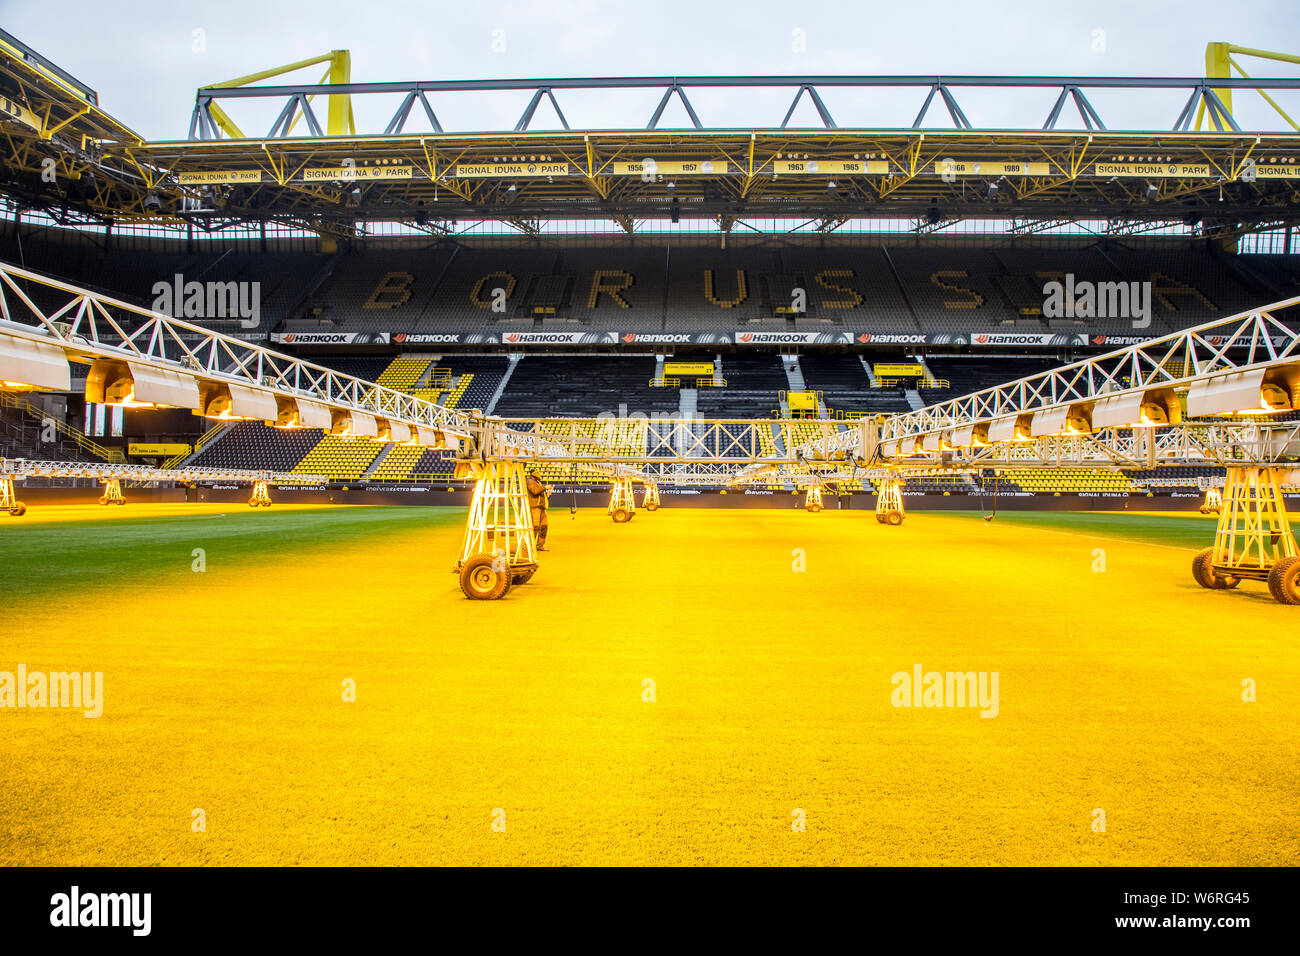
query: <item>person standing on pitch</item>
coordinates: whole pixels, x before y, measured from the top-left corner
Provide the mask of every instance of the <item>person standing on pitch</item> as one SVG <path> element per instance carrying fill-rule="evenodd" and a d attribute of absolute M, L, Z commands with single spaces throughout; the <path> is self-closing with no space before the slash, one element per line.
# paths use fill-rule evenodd
<path fill-rule="evenodd" d="M 533 469 L 528 475 L 526 484 L 535 536 L 537 550 L 545 550 L 545 542 L 547 534 L 548 520 L 547 514 L 549 487 L 542 482 L 539 472 Z"/>

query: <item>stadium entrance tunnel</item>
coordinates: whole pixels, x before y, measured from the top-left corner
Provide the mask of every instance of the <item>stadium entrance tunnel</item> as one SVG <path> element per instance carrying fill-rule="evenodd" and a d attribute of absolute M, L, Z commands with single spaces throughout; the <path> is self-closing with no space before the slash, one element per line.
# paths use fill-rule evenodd
<path fill-rule="evenodd" d="M 1245 579 L 1265 581 L 1274 599 L 1284 604 L 1300 606 L 1300 553 L 1286 511 L 1281 485 L 1300 480 L 1300 472 L 1267 467 L 1232 467 L 1227 470 L 1214 546 L 1197 553 L 1192 564 L 1193 577 L 1202 587 L 1213 590 L 1233 590 Z"/>
<path fill-rule="evenodd" d="M 897 526 L 902 524 L 905 514 L 901 496 L 902 480 L 890 478 L 881 480 L 879 494 L 877 500 L 875 517 L 877 522 L 891 526 Z"/>
<path fill-rule="evenodd" d="M 495 600 L 504 597 L 512 586 L 526 584 L 537 571 L 535 534 L 527 495 L 524 463 L 516 461 L 486 461 L 469 463 L 469 468 L 476 479 L 462 547 L 454 571 L 458 575 L 462 591 L 466 597 L 476 600 Z"/>

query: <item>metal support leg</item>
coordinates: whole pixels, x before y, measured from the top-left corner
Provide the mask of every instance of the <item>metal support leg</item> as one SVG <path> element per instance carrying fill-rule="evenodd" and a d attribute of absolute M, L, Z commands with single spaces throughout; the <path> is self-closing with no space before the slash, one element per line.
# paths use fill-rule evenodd
<path fill-rule="evenodd" d="M 1214 486 L 1210 486 L 1206 488 L 1206 495 L 1200 510 L 1202 514 L 1221 514 L 1223 498 L 1222 489 Z"/>
<path fill-rule="evenodd" d="M 905 514 L 901 495 L 902 479 L 883 479 L 880 483 L 876 506 L 876 519 L 878 523 L 894 526 L 901 525 Z"/>
<path fill-rule="evenodd" d="M 249 501 L 250 507 L 270 507 L 272 503 L 269 493 L 268 481 L 264 480 L 254 482 L 252 496 Z"/>
<path fill-rule="evenodd" d="M 635 513 L 636 508 L 631 477 L 620 477 L 615 479 L 607 512 L 615 523 L 625 523 L 631 520 Z"/>
<path fill-rule="evenodd" d="M 513 585 L 526 583 L 537 570 L 534 534 L 523 463 L 512 461 L 489 461 L 482 464 L 482 473 L 476 482 L 462 547 L 454 570 L 459 576 L 463 592 L 472 599 L 498 599 Z"/>
<path fill-rule="evenodd" d="M 822 497 L 822 489 L 820 485 L 810 485 L 806 491 L 805 509 L 809 512 L 814 513 L 819 512 L 823 510 Z"/>
<path fill-rule="evenodd" d="M 104 487 L 104 493 L 99 499 L 99 505 L 126 505 L 126 500 L 121 489 L 120 480 L 116 478 L 103 479 Z"/>
<path fill-rule="evenodd" d="M 26 511 L 26 505 L 17 498 L 13 477 L 0 477 L 0 510 L 5 512 L 14 517 L 22 516 Z"/>
<path fill-rule="evenodd" d="M 1193 577 L 1203 587 L 1216 590 L 1235 588 L 1243 579 L 1267 581 L 1274 597 L 1283 603 L 1300 604 L 1300 551 L 1289 523 L 1281 488 L 1281 470 L 1267 467 L 1229 467 L 1227 473 L 1214 546 L 1197 554 L 1193 562 Z"/>
<path fill-rule="evenodd" d="M 660 497 L 657 485 L 647 483 L 644 487 L 642 506 L 646 511 L 654 512 L 660 507 Z"/>

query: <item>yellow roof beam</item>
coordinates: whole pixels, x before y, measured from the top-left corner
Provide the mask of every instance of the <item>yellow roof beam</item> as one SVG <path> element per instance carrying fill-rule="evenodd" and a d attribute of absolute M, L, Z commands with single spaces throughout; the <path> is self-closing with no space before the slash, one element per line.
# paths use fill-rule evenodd
<path fill-rule="evenodd" d="M 320 82 L 324 84 L 346 84 L 351 82 L 351 59 L 349 50 L 335 50 L 328 53 L 224 81 L 208 84 L 206 88 L 227 88 L 245 86 L 323 63 L 328 63 L 327 70 Z M 327 123 L 326 130 L 328 135 L 355 135 L 356 129 L 350 94 L 330 94 L 328 98 Z M 224 110 L 215 103 L 209 103 L 209 110 L 214 120 L 225 133 L 233 138 L 247 138 Z"/>
<path fill-rule="evenodd" d="M 1300 56 L 1237 46 L 1226 42 L 1212 42 L 1207 44 L 1205 54 L 1206 78 L 1230 78 L 1234 69 L 1244 78 L 1251 78 L 1232 55 L 1235 54 L 1280 62 L 1300 64 Z M 1257 93 L 1294 129 L 1300 130 L 1300 126 L 1280 107 L 1277 102 L 1262 89 L 1256 89 Z M 1232 89 L 1218 88 L 1214 91 L 1230 114 L 1232 113 Z M 1205 108 L 1204 102 L 1197 109 L 1196 129 L 1201 129 Z"/>

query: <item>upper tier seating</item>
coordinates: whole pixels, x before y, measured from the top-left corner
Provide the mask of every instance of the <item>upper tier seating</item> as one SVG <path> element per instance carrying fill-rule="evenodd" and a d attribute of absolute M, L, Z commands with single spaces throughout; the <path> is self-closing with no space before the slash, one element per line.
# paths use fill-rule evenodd
<path fill-rule="evenodd" d="M 359 243 L 347 252 L 329 255 L 298 251 L 250 252 L 217 238 L 173 243 L 161 251 L 104 246 L 82 238 L 44 234 L 0 238 L 0 258 L 145 306 L 153 303 L 155 284 L 182 281 L 258 283 L 260 306 L 259 326 L 244 330 L 237 318 L 193 317 L 192 322 L 232 334 L 258 336 L 274 329 L 403 334 L 461 333 L 463 343 L 509 331 L 694 332 L 726 335 L 751 331 L 812 331 L 833 336 L 875 334 L 965 335 L 982 332 L 1041 332 L 1071 335 L 1159 334 L 1235 313 L 1300 291 L 1300 270 L 1290 256 L 1228 255 L 1185 240 L 1141 239 L 1067 242 L 1021 238 L 967 245 L 907 236 L 796 238 L 784 243 L 733 236 L 725 249 L 698 239 L 679 242 L 653 236 L 586 242 L 558 239 L 504 246 L 481 240 L 435 240 L 420 248 L 393 242 Z M 1151 323 L 1135 329 L 1132 317 L 1044 317 L 1044 285 L 1070 274 L 1080 282 L 1151 283 Z M 793 312 L 796 298 L 804 300 L 805 312 Z"/>
<path fill-rule="evenodd" d="M 258 324 L 246 328 L 237 315 L 219 319 L 215 315 L 179 316 L 185 321 L 228 334 L 263 337 L 287 319 L 304 302 L 308 291 L 329 259 L 323 255 L 301 252 L 265 254 L 226 251 L 217 240 L 210 245 L 213 251 L 194 254 L 100 248 L 80 243 L 46 241 L 24 237 L 21 250 L 7 242 L 0 244 L 0 258 L 16 263 L 21 260 L 27 268 L 125 301 L 150 310 L 159 296 L 154 286 L 163 282 L 174 289 L 177 274 L 183 283 L 255 283 Z M 244 301 L 252 305 L 254 286 L 244 289 Z M 67 301 L 56 294 L 46 301 Z"/>

